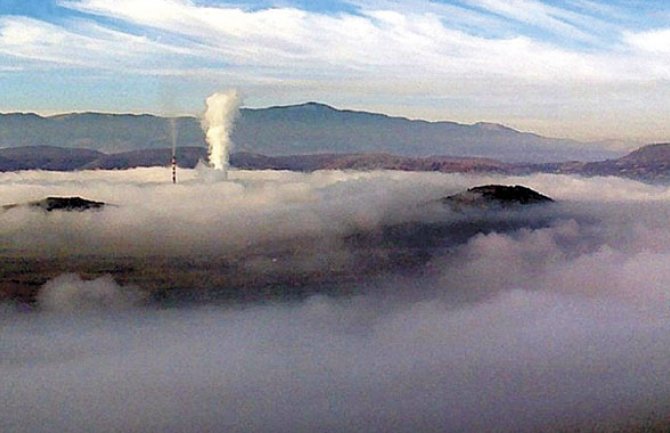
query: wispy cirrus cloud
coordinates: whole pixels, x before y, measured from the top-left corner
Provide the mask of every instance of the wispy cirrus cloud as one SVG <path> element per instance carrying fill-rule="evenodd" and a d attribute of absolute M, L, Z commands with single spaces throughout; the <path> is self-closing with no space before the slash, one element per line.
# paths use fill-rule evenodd
<path fill-rule="evenodd" d="M 582 28 L 586 25 L 603 26 L 600 20 L 592 17 L 535 0 L 465 0 L 471 6 L 502 17 L 516 21 L 556 34 L 572 39 L 582 40 L 588 42 L 595 42 L 597 37 Z"/>
<path fill-rule="evenodd" d="M 322 14 L 291 8 L 270 8 L 255 10 L 235 8 L 199 6 L 189 2 L 174 0 L 155 0 L 148 2 L 95 0 L 63 1 L 63 5 L 81 12 L 107 17 L 177 37 L 177 43 L 183 50 L 209 57 L 220 64 L 246 65 L 284 72 L 295 72 L 297 66 L 305 67 L 303 75 L 308 77 L 315 69 L 358 72 L 373 68 L 375 75 L 383 67 L 414 70 L 414 75 L 437 73 L 458 75 L 474 73 L 544 80 L 611 79 L 614 71 L 621 77 L 626 71 L 625 63 L 601 54 L 585 53 L 566 49 L 522 34 L 503 38 L 487 38 L 447 27 L 436 11 L 419 13 L 382 9 L 360 9 L 358 14 Z M 530 2 L 536 12 L 524 12 L 519 19 L 530 22 L 536 21 L 545 26 L 578 34 L 576 27 L 568 24 L 562 25 L 547 12 L 557 8 L 544 10 L 539 2 Z M 519 8 L 503 7 L 504 2 L 487 1 L 482 7 L 511 14 Z M 563 71 L 568 66 L 571 72 L 568 76 Z"/>
<path fill-rule="evenodd" d="M 629 119 L 639 100 L 652 99 L 656 111 L 668 109 L 657 96 L 670 93 L 670 58 L 662 55 L 669 30 L 638 25 L 639 19 L 626 18 L 627 8 L 619 3 L 575 0 L 560 3 L 535 0 L 465 0 L 438 2 L 413 0 L 401 3 L 384 0 L 349 0 L 331 8 L 309 7 L 293 2 L 218 3 L 183 0 L 62 0 L 57 5 L 74 16 L 54 21 L 11 15 L 0 17 L 0 53 L 12 60 L 14 68 L 69 68 L 84 76 L 91 69 L 139 76 L 192 77 L 206 87 L 206 82 L 224 82 L 251 88 L 251 103 L 288 103 L 306 99 L 320 99 L 354 108 L 373 108 L 396 114 L 467 121 L 485 120 L 505 122 L 522 129 L 539 128 L 539 132 L 562 135 L 587 136 L 585 126 L 573 127 L 588 112 L 590 119 L 598 113 L 610 118 Z M 560 118 L 548 116 L 547 104 L 561 107 Z M 270 92 L 280 99 L 263 99 Z M 658 83 L 653 92 L 648 89 L 651 82 Z"/>
<path fill-rule="evenodd" d="M 173 56 L 191 56 L 192 52 L 182 48 L 157 42 L 148 38 L 114 30 L 89 21 L 73 20 L 62 26 L 26 17 L 0 17 L 0 53 L 17 58 L 19 62 L 23 60 L 31 62 L 34 66 L 47 67 L 65 66 L 70 67 L 110 69 L 114 70 L 127 68 L 142 70 L 142 66 Z"/>

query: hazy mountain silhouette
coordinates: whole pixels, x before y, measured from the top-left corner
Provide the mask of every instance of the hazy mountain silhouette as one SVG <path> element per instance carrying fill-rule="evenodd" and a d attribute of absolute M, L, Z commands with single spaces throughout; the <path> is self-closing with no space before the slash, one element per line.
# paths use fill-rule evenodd
<path fill-rule="evenodd" d="M 242 109 L 232 135 L 237 150 L 271 156 L 328 153 L 387 153 L 401 156 L 424 157 L 439 155 L 493 158 L 508 162 L 556 162 L 573 160 L 594 161 L 621 156 L 602 146 L 590 145 L 571 140 L 548 138 L 531 133 L 520 132 L 502 125 L 487 123 L 469 125 L 452 122 L 431 122 L 358 111 L 336 109 L 324 104 L 310 102 L 305 104 L 257 109 Z M 168 118 L 149 115 L 82 113 L 43 117 L 33 114 L 14 114 L 0 114 L 0 147 L 38 146 L 81 147 L 103 151 L 107 153 L 142 149 L 171 147 L 173 137 L 178 146 L 204 146 L 203 134 L 199 120 L 193 117 L 180 117 L 175 119 L 175 136 Z"/>

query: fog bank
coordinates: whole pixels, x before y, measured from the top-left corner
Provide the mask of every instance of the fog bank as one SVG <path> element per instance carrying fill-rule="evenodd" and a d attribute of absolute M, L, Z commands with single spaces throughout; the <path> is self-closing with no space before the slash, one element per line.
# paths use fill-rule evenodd
<path fill-rule="evenodd" d="M 651 414 L 667 420 L 670 402 L 670 189 L 619 179 L 540 175 L 522 178 L 411 173 L 316 172 L 311 174 L 230 171 L 231 182 L 206 183 L 195 171 L 184 171 L 176 188 L 169 183 L 169 169 L 145 169 L 120 172 L 0 174 L 0 196 L 9 202 L 22 202 L 50 195 L 79 195 L 116 204 L 99 212 L 50 214 L 18 208 L 0 214 L 0 238 L 5 254 L 78 253 L 186 256 L 203 252 L 235 256 L 259 246 L 257 269 L 271 276 L 272 255 L 264 249 L 277 243 L 298 250 L 288 262 L 280 256 L 274 266 L 291 264 L 317 274 L 328 271 L 337 250 L 359 258 L 370 251 L 364 242 L 343 249 L 341 242 L 347 235 L 411 223 L 458 222 L 471 217 L 495 230 L 431 249 L 425 263 L 408 273 L 396 268 L 334 281 L 343 295 L 313 295 L 301 300 L 235 304 L 217 302 L 166 306 L 141 298 L 142 287 L 122 286 L 111 277 L 86 282 L 73 275 L 57 277 L 40 289 L 39 303 L 31 313 L 6 305 L 0 309 L 0 390 L 0 430 L 14 432 L 114 432 L 118 431 L 213 432 L 524 432 L 613 426 Z M 557 205 L 540 210 L 460 215 L 435 204 L 436 199 L 471 186 L 493 183 L 523 184 L 559 200 Z M 402 238 L 398 250 L 414 253 L 412 241 Z"/>

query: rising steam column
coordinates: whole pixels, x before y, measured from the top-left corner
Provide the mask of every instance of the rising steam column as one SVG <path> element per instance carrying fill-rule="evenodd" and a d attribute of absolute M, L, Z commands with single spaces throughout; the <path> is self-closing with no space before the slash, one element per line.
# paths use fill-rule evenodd
<path fill-rule="evenodd" d="M 224 92 L 218 92 L 213 94 L 206 99 L 206 110 L 202 122 L 202 127 L 205 132 L 209 150 L 209 163 L 214 169 L 222 172 L 223 179 L 227 180 L 227 173 L 229 165 L 229 155 L 233 144 L 230 138 L 234 122 L 239 114 L 240 97 L 235 89 Z"/>

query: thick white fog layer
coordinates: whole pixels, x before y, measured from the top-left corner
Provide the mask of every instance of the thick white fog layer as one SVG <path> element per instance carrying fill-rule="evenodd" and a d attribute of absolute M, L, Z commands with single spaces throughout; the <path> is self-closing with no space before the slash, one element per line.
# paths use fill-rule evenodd
<path fill-rule="evenodd" d="M 123 287 L 115 283 L 112 277 L 108 275 L 92 280 L 84 280 L 76 274 L 64 274 L 49 281 L 41 287 L 36 300 L 40 308 L 46 311 L 67 312 L 73 313 L 95 309 L 103 311 L 128 308 L 140 304 L 144 300 L 141 291 L 134 287 Z"/>
<path fill-rule="evenodd" d="M 17 207 L 0 215 L 3 247 L 26 249 L 35 254 L 98 253 L 131 254 L 195 254 L 211 252 L 222 254 L 264 242 L 276 242 L 310 236 L 330 236 L 341 235 L 357 229 L 372 229 L 384 222 L 396 222 L 416 217 L 425 218 L 426 209 L 431 210 L 430 202 L 447 194 L 459 191 L 474 181 L 465 178 L 401 173 L 362 173 L 318 172 L 313 174 L 231 171 L 229 182 L 217 181 L 216 171 L 203 168 L 199 170 L 180 170 L 178 185 L 170 184 L 169 172 L 164 169 L 141 169 L 125 171 L 68 173 L 21 172 L 0 174 L 0 197 L 7 203 L 23 203 L 49 196 L 78 196 L 111 204 L 103 212 L 81 213 L 45 213 L 34 209 Z"/>
<path fill-rule="evenodd" d="M 49 212 L 17 207 L 0 213 L 0 250 L 4 257 L 63 257 L 80 254 L 118 257 L 243 255 L 260 248 L 258 268 L 266 272 L 285 265 L 324 274 L 341 255 L 356 254 L 341 241 L 353 233 L 376 233 L 382 226 L 405 227 L 409 223 L 453 222 L 455 230 L 468 220 L 499 229 L 432 249 L 426 261 L 407 273 L 395 266 L 357 279 L 338 280 L 345 294 L 313 295 L 301 300 L 232 304 L 220 302 L 165 306 L 145 299 L 142 286 L 122 285 L 109 276 L 87 282 L 72 274 L 54 278 L 40 289 L 36 307 L 28 311 L 9 303 L 0 306 L 0 431 L 15 432 L 516 432 L 613 425 L 654 415 L 668 419 L 670 402 L 670 188 L 614 178 L 582 178 L 548 175 L 512 178 L 400 172 L 317 172 L 312 174 L 232 171 L 228 182 L 212 182 L 204 172 L 183 170 L 178 185 L 170 184 L 169 169 L 64 173 L 26 172 L 0 174 L 0 196 L 5 204 L 26 202 L 52 195 L 75 195 L 115 205 L 96 212 Z M 477 214 L 453 212 L 434 200 L 469 187 L 489 183 L 524 184 L 558 201 L 544 209 Z M 292 251 L 291 260 L 266 256 L 273 250 Z"/>

